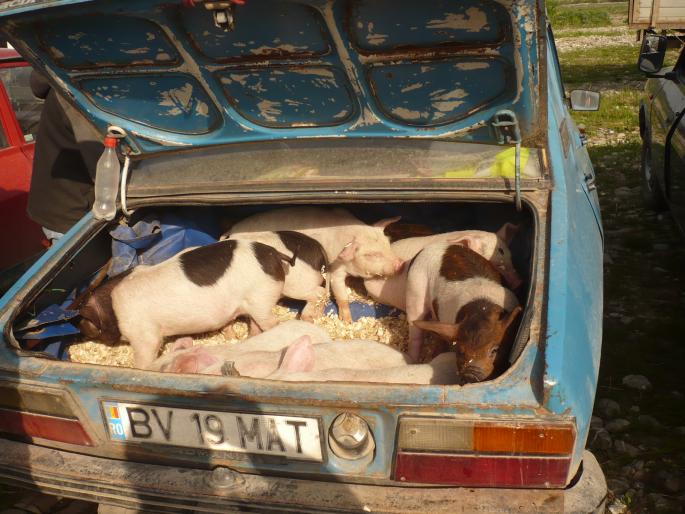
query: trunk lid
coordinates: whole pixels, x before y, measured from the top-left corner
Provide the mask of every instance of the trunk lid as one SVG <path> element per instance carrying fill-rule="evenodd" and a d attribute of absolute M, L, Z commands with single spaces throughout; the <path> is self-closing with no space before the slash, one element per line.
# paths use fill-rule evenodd
<path fill-rule="evenodd" d="M 540 65 L 545 61 L 538 58 L 539 7 L 535 0 L 480 0 L 419 2 L 390 0 L 330 1 L 249 0 L 243 5 L 230 6 L 235 28 L 228 30 L 214 24 L 222 15 L 204 2 L 140 0 L 126 2 L 54 0 L 3 2 L 0 8 L 0 26 L 14 46 L 30 61 L 49 75 L 54 86 L 62 90 L 103 135 L 112 123 L 127 130 L 124 152 L 141 155 L 242 142 L 329 137 L 361 138 L 366 137 L 435 138 L 490 144 L 499 142 L 491 121 L 499 110 L 511 110 L 517 117 L 525 146 L 541 145 L 537 121 L 541 116 Z"/>

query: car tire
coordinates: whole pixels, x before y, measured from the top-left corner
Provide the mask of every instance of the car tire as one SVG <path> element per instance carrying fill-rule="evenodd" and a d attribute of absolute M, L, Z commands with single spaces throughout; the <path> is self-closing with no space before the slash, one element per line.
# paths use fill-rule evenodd
<path fill-rule="evenodd" d="M 651 156 L 651 146 L 648 137 L 645 137 L 642 144 L 641 159 L 642 194 L 644 202 L 649 209 L 659 212 L 667 209 L 667 204 L 661 189 L 657 178 L 653 171 Z"/>

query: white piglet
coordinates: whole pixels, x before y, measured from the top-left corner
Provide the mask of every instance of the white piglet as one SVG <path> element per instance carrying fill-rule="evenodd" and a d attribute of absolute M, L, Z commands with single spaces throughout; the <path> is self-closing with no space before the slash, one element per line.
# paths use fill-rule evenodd
<path fill-rule="evenodd" d="M 167 372 L 241 376 L 276 379 L 285 362 L 293 361 L 303 369 L 318 371 L 342 367 L 362 369 L 379 369 L 406 365 L 407 359 L 405 354 L 389 346 L 372 341 L 361 340 L 333 341 L 314 344 L 315 339 L 305 334 L 295 339 L 286 338 L 290 343 L 285 351 L 266 344 L 262 350 L 256 349 L 256 345 L 239 343 L 232 345 L 181 347 L 189 341 L 179 340 L 179 349 L 156 360 L 149 369 Z"/>
<path fill-rule="evenodd" d="M 372 226 L 365 224 L 346 210 L 341 208 L 301 207 L 291 207 L 268 211 L 251 216 L 235 224 L 230 231 L 230 238 L 259 238 L 261 233 L 272 231 L 296 231 L 317 240 L 325 250 L 330 270 L 330 286 L 339 308 L 340 318 L 347 322 L 352 321 L 349 305 L 349 297 L 345 281 L 347 275 L 365 278 L 393 276 L 401 269 L 403 261 L 395 255 L 391 248 L 389 238 L 382 232 L 385 227 L 400 218 L 393 218 L 379 221 Z"/>

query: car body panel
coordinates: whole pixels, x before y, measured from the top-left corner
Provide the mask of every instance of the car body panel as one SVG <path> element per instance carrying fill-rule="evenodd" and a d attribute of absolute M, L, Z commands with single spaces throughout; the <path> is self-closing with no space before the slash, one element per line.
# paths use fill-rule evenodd
<path fill-rule="evenodd" d="M 3 250 L 0 254 L 0 273 L 31 258 L 44 249 L 44 236 L 40 227 L 28 217 L 26 210 L 31 178 L 34 144 L 32 140 L 27 141 L 14 109 L 13 104 L 3 83 L 4 75 L 15 69 L 29 70 L 28 65 L 14 50 L 0 49 L 0 133 L 0 206 L 0 241 L 13 243 L 3 245 Z"/>

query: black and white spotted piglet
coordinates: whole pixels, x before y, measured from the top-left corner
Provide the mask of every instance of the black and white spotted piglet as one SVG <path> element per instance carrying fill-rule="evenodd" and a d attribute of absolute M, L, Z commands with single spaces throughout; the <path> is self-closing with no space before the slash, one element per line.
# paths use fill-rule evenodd
<path fill-rule="evenodd" d="M 251 334 L 274 327 L 278 322 L 272 310 L 282 294 L 289 258 L 268 245 L 250 241 L 225 240 L 213 244 L 184 251 L 162 263 L 152 266 L 140 265 L 121 278 L 117 277 L 94 291 L 81 308 L 81 331 L 88 337 L 108 342 L 126 340 L 132 345 L 136 367 L 146 368 L 156 359 L 164 337 L 183 334 L 194 334 L 220 329 L 239 316 L 248 315 L 251 319 Z"/>
<path fill-rule="evenodd" d="M 323 272 L 328 265 L 325 251 L 320 243 L 307 235 L 294 231 L 266 231 L 246 234 L 223 235 L 232 239 L 257 241 L 268 245 L 291 259 L 291 267 L 285 279 L 283 291 L 283 295 L 289 298 L 307 301 L 301 315 L 301 320 L 311 321 L 322 316 L 326 298 L 326 291 Z"/>

